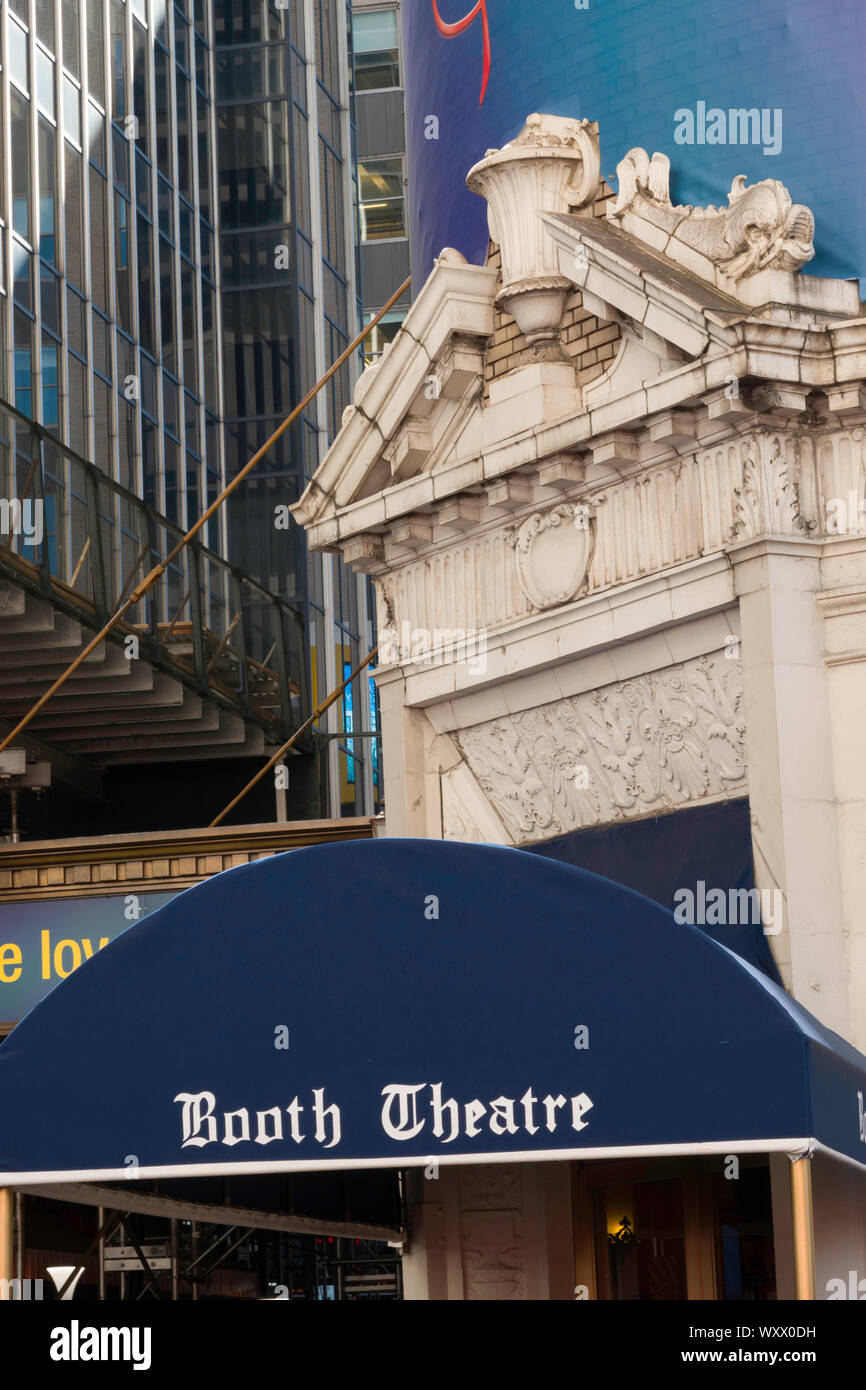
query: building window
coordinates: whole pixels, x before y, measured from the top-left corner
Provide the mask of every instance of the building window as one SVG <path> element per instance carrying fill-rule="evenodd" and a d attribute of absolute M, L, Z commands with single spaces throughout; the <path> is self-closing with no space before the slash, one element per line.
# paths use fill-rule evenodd
<path fill-rule="evenodd" d="M 13 268 L 13 295 L 15 303 L 32 312 L 33 308 L 33 297 L 31 253 L 23 247 L 13 238 L 12 246 Z"/>
<path fill-rule="evenodd" d="M 355 91 L 366 91 L 398 88 L 400 84 L 397 13 L 395 9 L 357 12 L 353 13 L 352 28 Z"/>
<path fill-rule="evenodd" d="M 54 119 L 56 117 L 55 96 L 55 65 L 53 60 L 38 47 L 36 53 L 36 87 L 38 104 Z"/>
<path fill-rule="evenodd" d="M 49 340 L 43 338 L 41 353 L 42 399 L 42 423 L 49 428 L 55 429 L 59 426 L 58 401 L 58 376 L 57 345 Z"/>
<path fill-rule="evenodd" d="M 126 113 L 125 92 L 125 12 L 118 0 L 113 0 L 111 7 L 111 72 L 114 103 L 113 118 L 122 120 Z"/>
<path fill-rule="evenodd" d="M 383 239 L 397 239 L 406 237 L 404 216 L 403 163 L 402 156 L 359 160 L 360 215 L 361 239 L 365 242 Z"/>
<path fill-rule="evenodd" d="M 29 191 L 30 140 L 29 102 L 12 92 L 10 101 L 11 117 L 11 147 L 16 156 L 11 165 L 12 197 L 12 221 L 14 230 L 26 241 L 30 238 Z"/>
<path fill-rule="evenodd" d="M 60 336 L 61 330 L 60 297 L 60 280 L 45 263 L 40 263 L 40 301 L 43 327 L 49 330 L 53 335 Z"/>
<path fill-rule="evenodd" d="M 13 82 L 25 93 L 29 93 L 28 54 L 28 35 L 10 18 L 8 23 L 7 38 L 7 66 Z"/>
<path fill-rule="evenodd" d="M 31 320 L 17 309 L 14 313 L 14 342 L 13 357 L 15 406 L 24 415 L 32 418 L 32 382 L 31 378 L 32 358 L 32 327 Z"/>
<path fill-rule="evenodd" d="M 65 135 L 80 146 L 81 140 L 80 90 L 65 73 L 63 79 L 63 121 Z"/>
<path fill-rule="evenodd" d="M 380 357 L 385 346 L 392 341 L 404 320 L 407 312 L 407 308 L 397 308 L 386 313 L 366 338 L 364 344 L 364 352 L 365 364 L 369 365 Z M 365 323 L 369 323 L 376 311 L 365 311 L 364 317 Z"/>
<path fill-rule="evenodd" d="M 52 264 L 56 263 L 55 212 L 55 130 L 40 116 L 38 124 L 39 184 L 39 251 L 43 258 Z"/>

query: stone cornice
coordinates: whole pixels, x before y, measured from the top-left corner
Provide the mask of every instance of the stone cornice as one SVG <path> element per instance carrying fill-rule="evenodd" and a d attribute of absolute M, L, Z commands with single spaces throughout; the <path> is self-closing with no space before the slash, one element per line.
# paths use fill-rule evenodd
<path fill-rule="evenodd" d="M 555 665 L 582 652 L 718 610 L 733 601 L 751 560 L 774 555 L 823 560 L 863 549 L 864 537 L 834 534 L 828 521 L 841 511 L 854 516 L 866 489 L 864 431 L 858 427 L 811 432 L 749 413 L 750 428 L 732 430 L 724 441 L 688 440 L 695 429 L 695 412 L 670 412 L 659 418 L 655 448 L 676 447 L 646 466 L 632 461 L 601 479 L 564 464 L 538 475 L 556 480 L 543 487 L 523 485 L 484 512 L 480 505 L 466 532 L 446 537 L 427 521 L 399 547 L 386 535 L 378 561 L 379 632 L 398 648 L 389 655 L 383 646 L 379 679 L 385 682 L 392 663 L 405 674 L 410 703 L 422 704 L 490 686 L 515 671 L 514 644 L 527 668 Z M 414 656 L 412 633 L 423 635 L 433 619 L 437 630 Z M 610 445 L 615 454 L 627 452 L 628 436 Z M 468 621 L 475 636 L 460 637 L 465 649 L 454 646 Z M 481 635 L 487 652 L 483 667 L 476 657 Z"/>
<path fill-rule="evenodd" d="M 5 902 L 101 895 L 117 892 L 182 890 L 220 871 L 270 855 L 320 843 L 372 837 L 371 820 L 364 818 L 259 824 L 211 829 L 157 832 L 26 842 L 0 848 L 0 903 Z"/>
<path fill-rule="evenodd" d="M 813 383 L 799 380 L 793 369 L 804 359 L 778 350 L 778 327 L 769 341 L 752 351 L 745 346 L 697 365 L 688 365 L 616 399 L 528 431 L 509 440 L 484 447 L 472 458 L 458 458 L 435 471 L 400 481 L 376 496 L 351 504 L 309 530 L 312 545 L 333 548 L 371 531 L 383 535 L 396 520 L 421 512 L 434 522 L 437 505 L 468 490 L 481 494 L 488 485 L 508 476 L 537 472 L 546 460 L 570 456 L 592 463 L 594 484 L 614 479 L 623 472 L 623 464 L 605 468 L 605 442 L 617 429 L 630 432 L 635 448 L 632 471 L 638 471 L 666 455 L 653 436 L 671 412 L 685 410 L 695 416 L 694 444 L 678 442 L 667 450 L 667 457 L 721 444 L 757 427 L 790 433 L 797 428 L 796 416 L 805 412 Z M 815 438 L 836 428 L 866 423 L 866 395 L 857 381 L 849 387 L 823 385 L 831 409 L 838 399 L 842 411 L 810 422 L 810 432 Z M 764 393 L 729 395 L 730 383 L 759 376 L 758 366 L 768 374 Z M 862 326 L 866 372 L 866 322 Z"/>
<path fill-rule="evenodd" d="M 727 548 L 731 563 L 736 565 L 767 556 L 787 556 L 796 555 L 803 558 L 819 559 L 823 553 L 824 546 L 822 540 L 818 538 L 791 536 L 763 536 L 759 538 L 730 544 Z"/>
<path fill-rule="evenodd" d="M 542 217 L 560 248 L 560 270 L 574 266 L 577 247 L 584 248 L 577 261 L 577 283 L 592 293 L 603 293 L 605 286 L 624 296 L 627 285 L 640 286 L 644 301 L 665 306 L 670 294 L 704 318 L 708 335 L 743 317 L 786 311 L 799 318 L 824 321 L 840 316 L 854 317 L 860 308 L 857 282 L 767 269 L 737 281 L 710 267 L 701 255 L 669 238 L 654 245 L 642 241 L 631 232 L 635 224 L 627 213 L 621 221 L 612 214 L 602 222 L 570 215 L 543 213 Z M 623 312 L 631 313 L 626 295 Z"/>
<path fill-rule="evenodd" d="M 547 351 L 522 353 L 484 389 L 482 346 L 491 337 L 497 270 L 468 266 L 456 252 L 444 252 L 388 351 L 361 378 L 339 434 L 293 513 L 307 529 L 312 548 L 342 551 L 347 562 L 368 573 L 385 574 L 413 554 L 424 557 L 464 533 L 481 534 L 497 513 L 519 511 L 521 498 L 533 506 L 578 498 L 654 468 L 763 430 L 798 439 L 794 452 L 806 456 L 820 433 L 866 423 L 866 317 L 861 317 L 857 283 L 794 274 L 811 257 L 810 216 L 777 182 L 734 180 L 727 208 L 683 209 L 669 203 L 666 162 L 635 148 L 619 166 L 625 178 L 616 207 L 599 216 L 570 214 L 565 192 L 550 201 L 527 175 L 520 184 L 526 217 L 509 232 L 515 257 L 507 292 L 517 296 Z M 616 356 L 592 379 L 582 379 L 556 347 L 547 318 L 562 282 L 581 291 L 584 313 L 606 323 L 618 338 Z M 554 118 L 532 117 L 533 160 L 557 162 L 562 138 Z M 731 541 L 752 528 L 752 477 L 727 480 L 738 497 Z M 783 494 L 766 508 L 764 531 L 788 533 L 773 510 L 788 506 L 798 484 L 783 481 Z M 749 209 L 760 209 L 760 237 L 752 238 Z M 504 177 L 498 157 L 487 173 L 497 186 Z M 534 272 L 560 270 L 553 289 Z M 793 478 L 800 465 L 789 462 L 778 467 Z M 594 149 L 595 131 L 587 128 L 580 137 Z M 586 161 L 575 144 L 569 159 Z"/>
<path fill-rule="evenodd" d="M 643 325 L 694 358 L 704 353 L 712 341 L 727 345 L 732 339 L 727 325 L 748 311 L 729 293 L 703 283 L 647 246 L 640 245 L 610 219 L 589 219 L 571 215 L 541 213 L 541 217 L 559 250 L 559 268 L 588 296 L 629 317 L 634 323 Z"/>
<path fill-rule="evenodd" d="M 405 682 L 405 702 L 414 707 L 440 706 L 444 702 L 474 702 L 476 696 L 488 706 L 511 683 L 531 673 L 542 673 L 549 687 L 557 687 L 557 668 L 571 668 L 576 659 L 609 661 L 603 654 L 637 640 L 642 641 L 677 626 L 688 627 L 692 620 L 726 613 L 736 603 L 732 568 L 725 554 L 714 553 L 665 571 L 625 582 L 610 591 L 586 596 L 560 608 L 509 617 L 485 630 L 485 670 L 477 674 L 468 660 L 411 661 L 377 667 L 375 680 L 384 687 L 395 681 Z M 679 639 L 680 649 L 691 641 L 684 633 Z M 448 615 L 443 606 L 440 620 L 444 623 Z"/>

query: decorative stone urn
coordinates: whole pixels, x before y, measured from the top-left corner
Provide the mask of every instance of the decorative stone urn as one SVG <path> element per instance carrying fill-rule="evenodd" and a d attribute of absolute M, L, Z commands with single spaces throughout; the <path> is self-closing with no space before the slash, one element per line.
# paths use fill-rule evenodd
<path fill-rule="evenodd" d="M 466 180 L 467 187 L 487 200 L 490 236 L 501 247 L 503 287 L 496 300 L 513 316 L 529 345 L 556 341 L 567 296 L 574 286 L 559 273 L 557 247 L 545 231 L 540 212 L 566 213 L 591 203 L 596 195 L 600 166 L 598 139 L 587 122 L 548 115 L 531 114 L 517 137 L 499 150 L 488 150 L 485 157 L 470 170 Z"/>

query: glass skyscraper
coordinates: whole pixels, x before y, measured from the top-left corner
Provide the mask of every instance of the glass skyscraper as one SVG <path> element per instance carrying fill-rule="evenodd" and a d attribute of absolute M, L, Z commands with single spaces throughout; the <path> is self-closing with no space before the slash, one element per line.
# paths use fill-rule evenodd
<path fill-rule="evenodd" d="M 4 376 L 0 396 L 181 526 L 193 521 L 347 344 L 359 324 L 349 10 L 336 0 L 2 0 L 2 107 L 0 111 L 0 233 L 3 239 L 0 332 Z M 315 704 L 357 663 L 372 638 L 366 580 L 347 571 L 336 557 L 307 556 L 303 535 L 285 517 L 339 426 L 357 367 L 346 366 L 208 527 L 207 543 L 269 589 L 297 605 L 308 634 L 310 693 Z M 318 735 L 321 813 L 351 815 L 376 808 L 375 739 L 366 738 L 376 710 L 365 673 Z"/>

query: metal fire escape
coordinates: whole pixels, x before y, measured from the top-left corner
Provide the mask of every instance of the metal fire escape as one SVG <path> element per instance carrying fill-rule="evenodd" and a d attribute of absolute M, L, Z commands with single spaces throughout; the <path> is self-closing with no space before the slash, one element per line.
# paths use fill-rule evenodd
<path fill-rule="evenodd" d="M 21 785 L 39 784 L 33 761 L 50 764 L 52 774 L 83 787 L 102 769 L 112 764 L 257 755 L 286 739 L 309 714 L 306 647 L 300 612 L 215 554 L 196 536 L 179 554 L 156 589 L 132 609 L 59 692 L 15 745 L 27 750 L 29 771 Z M 9 405 L 0 400 L 0 734 L 8 732 L 145 576 L 178 542 L 184 530 Z"/>

